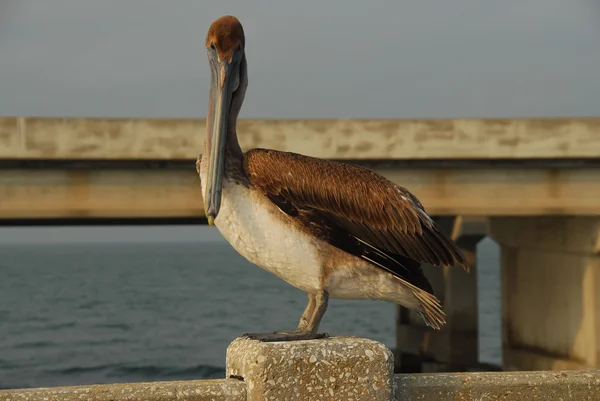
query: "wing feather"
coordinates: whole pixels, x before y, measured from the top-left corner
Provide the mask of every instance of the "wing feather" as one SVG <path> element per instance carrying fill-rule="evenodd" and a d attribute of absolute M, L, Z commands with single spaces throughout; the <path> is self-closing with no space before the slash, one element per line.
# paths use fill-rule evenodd
<path fill-rule="evenodd" d="M 428 215 L 418 199 L 406 189 L 361 166 L 313 158 L 294 153 L 263 149 L 252 149 L 245 154 L 244 167 L 252 185 L 261 191 L 288 214 L 302 215 L 307 224 L 320 231 L 332 243 L 336 241 L 332 236 L 350 236 L 355 243 L 364 246 L 358 252 L 370 252 L 380 259 L 375 264 L 387 263 L 395 274 L 401 276 L 399 265 L 407 264 L 406 260 L 398 262 L 399 257 L 417 262 L 440 266 L 461 266 L 468 270 L 469 266 L 456 244 L 445 235 Z"/>

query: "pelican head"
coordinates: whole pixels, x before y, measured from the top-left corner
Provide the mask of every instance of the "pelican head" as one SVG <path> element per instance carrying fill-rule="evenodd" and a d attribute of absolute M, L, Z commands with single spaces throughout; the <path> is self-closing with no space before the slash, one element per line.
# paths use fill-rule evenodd
<path fill-rule="evenodd" d="M 210 226 L 219 213 L 222 191 L 222 180 L 224 173 L 224 167 L 225 149 L 228 142 L 230 133 L 235 134 L 235 124 L 245 92 L 246 78 L 244 50 L 245 44 L 245 38 L 242 26 L 238 19 L 232 16 L 223 16 L 212 23 L 206 37 L 206 44 L 211 74 L 211 85 L 207 121 L 207 139 L 206 150 L 208 158 L 208 171 L 204 199 L 205 212 Z"/>

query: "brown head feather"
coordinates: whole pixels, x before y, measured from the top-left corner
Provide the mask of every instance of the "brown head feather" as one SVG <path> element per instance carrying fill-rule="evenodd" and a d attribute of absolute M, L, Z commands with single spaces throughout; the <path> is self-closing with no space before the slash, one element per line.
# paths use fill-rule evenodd
<path fill-rule="evenodd" d="M 226 59 L 230 60 L 239 45 L 243 50 L 245 46 L 245 37 L 242 25 L 236 17 L 232 16 L 222 16 L 212 23 L 208 31 L 206 38 L 206 47 L 208 48 L 213 45 L 217 51 L 220 60 Z"/>

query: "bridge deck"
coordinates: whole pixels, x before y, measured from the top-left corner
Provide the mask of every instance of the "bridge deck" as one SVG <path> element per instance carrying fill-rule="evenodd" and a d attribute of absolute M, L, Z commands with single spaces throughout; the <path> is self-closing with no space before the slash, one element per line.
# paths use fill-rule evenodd
<path fill-rule="evenodd" d="M 317 157 L 333 159 L 400 159 L 409 160 L 422 159 L 533 158 L 597 158 L 600 154 L 600 118 L 554 118 L 550 119 L 501 119 L 359 120 L 240 120 L 237 126 L 242 148 L 264 147 L 301 153 Z M 0 119 L 0 159 L 159 159 L 164 160 L 195 159 L 203 144 L 205 120 L 163 119 L 122 119 L 38 118 L 10 117 Z"/>
<path fill-rule="evenodd" d="M 365 163 L 392 180 L 411 189 L 433 215 L 600 215 L 600 127 L 600 118 L 557 119 L 476 120 L 241 120 L 239 127 L 242 148 L 263 147 L 297 152 L 319 157 Z M 22 218 L 113 217 L 203 217 L 201 192 L 193 161 L 203 148 L 204 120 L 92 119 L 38 118 L 1 118 L 0 123 L 0 219 Z"/>

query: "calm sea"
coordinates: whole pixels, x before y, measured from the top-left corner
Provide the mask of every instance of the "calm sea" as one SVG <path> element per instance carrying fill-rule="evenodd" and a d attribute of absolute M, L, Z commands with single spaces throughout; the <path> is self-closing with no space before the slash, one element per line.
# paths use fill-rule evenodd
<path fill-rule="evenodd" d="M 231 341 L 242 333 L 294 328 L 306 304 L 305 294 L 243 259 L 224 241 L 175 242 L 151 243 L 79 243 L 0 245 L 0 388 L 37 387 L 117 382 L 211 378 L 224 377 L 225 349 Z M 363 336 L 381 341 L 390 347 L 395 347 L 395 306 L 385 302 L 332 300 L 321 329 L 333 333 Z M 497 338 L 498 327 L 492 327 L 497 319 L 498 299 L 486 299 L 483 309 L 482 361 L 497 362 L 499 351 L 493 345 Z M 490 272 L 489 285 L 494 285 L 495 272 Z"/>

